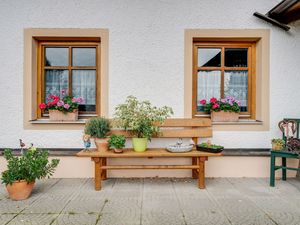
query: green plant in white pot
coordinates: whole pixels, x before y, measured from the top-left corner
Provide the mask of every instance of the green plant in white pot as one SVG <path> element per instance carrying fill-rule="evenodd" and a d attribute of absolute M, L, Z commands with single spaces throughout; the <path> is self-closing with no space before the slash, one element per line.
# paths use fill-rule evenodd
<path fill-rule="evenodd" d="M 126 131 L 130 132 L 132 136 L 133 146 L 134 150 L 138 152 L 142 152 L 146 150 L 147 146 L 148 140 L 151 140 L 151 137 L 160 135 L 160 129 L 159 125 L 163 123 L 169 116 L 173 114 L 172 108 L 165 106 L 159 108 L 151 105 L 150 101 L 139 101 L 136 97 L 132 96 L 128 96 L 124 104 L 119 104 L 116 108 L 115 117 L 115 121 L 117 126 L 125 129 Z"/>
<path fill-rule="evenodd" d="M 107 151 L 108 149 L 108 140 L 107 136 L 109 135 L 110 129 L 110 122 L 107 118 L 101 117 L 94 117 L 87 122 L 84 130 L 85 134 L 90 135 L 94 140 L 98 150 L 101 151 Z"/>

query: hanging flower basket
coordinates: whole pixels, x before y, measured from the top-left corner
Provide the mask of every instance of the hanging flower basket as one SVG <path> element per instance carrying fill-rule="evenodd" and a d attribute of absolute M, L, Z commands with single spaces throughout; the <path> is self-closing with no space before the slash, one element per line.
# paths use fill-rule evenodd
<path fill-rule="evenodd" d="M 232 112 L 226 111 L 227 112 L 223 111 L 212 111 L 211 114 L 211 118 L 213 122 L 238 122 L 239 118 L 239 113 Z"/>
<path fill-rule="evenodd" d="M 57 110 L 49 110 L 49 120 L 52 121 L 77 121 L 78 119 L 78 110 L 74 110 L 73 112 L 64 112 Z"/>

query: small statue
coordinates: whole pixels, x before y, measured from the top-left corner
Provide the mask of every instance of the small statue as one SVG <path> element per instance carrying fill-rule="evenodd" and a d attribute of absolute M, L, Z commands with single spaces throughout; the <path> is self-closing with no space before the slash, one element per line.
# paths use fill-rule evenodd
<path fill-rule="evenodd" d="M 91 136 L 86 134 L 84 135 L 83 136 L 84 147 L 85 147 L 84 151 L 89 151 L 89 149 L 91 146 L 91 142 L 90 138 Z"/>
<path fill-rule="evenodd" d="M 25 146 L 26 146 L 24 142 L 23 143 L 22 139 L 19 139 L 19 141 L 21 149 L 21 155 L 23 155 Z"/>

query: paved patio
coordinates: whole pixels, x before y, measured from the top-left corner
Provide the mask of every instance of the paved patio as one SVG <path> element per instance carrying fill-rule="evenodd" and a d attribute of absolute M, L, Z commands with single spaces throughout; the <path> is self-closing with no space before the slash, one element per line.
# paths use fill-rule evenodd
<path fill-rule="evenodd" d="M 249 178 L 220 178 L 207 180 L 207 190 L 198 190 L 195 180 L 189 179 L 109 179 L 105 181 L 103 190 L 99 192 L 93 191 L 93 179 L 51 179 L 38 182 L 31 197 L 27 201 L 15 202 L 8 199 L 3 185 L 0 190 L 0 224 L 36 224 L 40 225 L 53 224 L 83 224 L 132 225 L 139 224 L 148 225 L 207 224 L 234 224 L 249 225 L 257 224 L 261 225 L 268 224 L 300 224 L 300 182 L 294 179 L 290 179 L 286 182 L 276 180 L 276 188 L 269 188 L 267 179 Z"/>

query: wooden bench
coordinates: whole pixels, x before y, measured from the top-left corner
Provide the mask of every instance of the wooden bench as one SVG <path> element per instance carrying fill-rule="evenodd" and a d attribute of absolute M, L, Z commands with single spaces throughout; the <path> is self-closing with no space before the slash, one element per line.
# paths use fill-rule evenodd
<path fill-rule="evenodd" d="M 101 190 L 101 181 L 107 178 L 107 170 L 138 169 L 191 169 L 193 178 L 198 178 L 198 184 L 199 188 L 204 189 L 205 187 L 205 162 L 209 157 L 216 156 L 221 156 L 221 153 L 210 153 L 197 151 L 195 147 L 191 152 L 181 153 L 172 153 L 167 151 L 165 148 L 150 148 L 141 153 L 135 152 L 131 149 L 124 149 L 123 154 L 117 154 L 110 151 L 101 152 L 91 148 L 91 151 L 80 151 L 76 156 L 83 157 L 90 157 L 93 162 L 94 160 L 95 168 L 95 190 Z M 211 120 L 207 118 L 200 119 L 196 118 L 194 119 L 168 119 L 161 127 L 162 135 L 158 138 L 192 138 L 195 143 L 197 143 L 199 138 L 206 138 L 212 136 Z M 154 158 L 157 157 L 167 157 L 165 158 L 182 157 L 191 158 L 191 165 L 107 165 L 107 158 Z M 129 133 L 122 130 L 113 130 L 112 134 L 122 134 L 127 137 L 131 137 Z M 171 143 L 176 141 L 172 140 Z"/>

